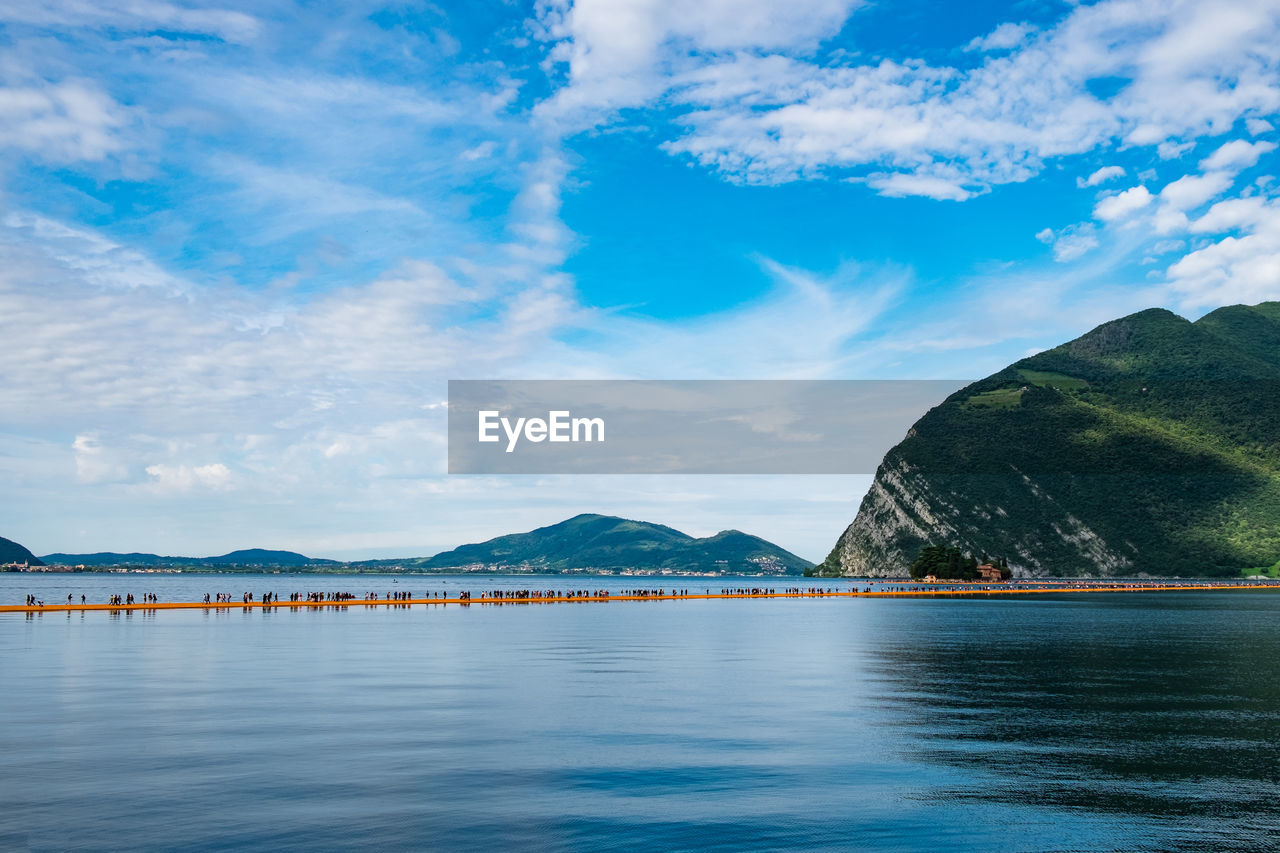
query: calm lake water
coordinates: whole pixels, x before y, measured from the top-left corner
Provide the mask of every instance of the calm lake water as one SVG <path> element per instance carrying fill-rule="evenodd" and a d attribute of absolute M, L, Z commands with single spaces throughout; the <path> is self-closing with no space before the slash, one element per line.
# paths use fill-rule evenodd
<path fill-rule="evenodd" d="M 736 600 L 205 613 L 0 615 L 0 756 L 0 849 L 152 849 L 192 848 L 646 850 L 1274 850 L 1280 837 L 1280 591 L 1203 593 L 1059 594 L 1008 599 Z M 672 579 L 434 578 L 175 576 L 0 575 L 0 602 L 150 592 L 166 599 L 193 599 L 207 592 L 349 590 L 671 586 Z M 682 578 L 691 591 L 734 583 Z"/>

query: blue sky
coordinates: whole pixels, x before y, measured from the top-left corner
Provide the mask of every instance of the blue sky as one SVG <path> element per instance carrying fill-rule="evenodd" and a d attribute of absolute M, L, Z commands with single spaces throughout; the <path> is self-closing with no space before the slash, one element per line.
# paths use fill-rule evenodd
<path fill-rule="evenodd" d="M 387 4 L 105 2 L 15 2 L 0 7 L 0 451 L 4 534 L 38 551 L 136 550 L 204 554 L 257 545 L 339 557 L 421 554 L 591 510 L 644 518 L 701 534 L 737 526 L 819 560 L 854 515 L 868 477 L 446 477 L 442 402 L 448 378 L 976 378 L 1118 315 L 1158 305 L 1194 318 L 1219 305 L 1280 298 L 1280 2 L 952 3 L 752 0 Z"/>

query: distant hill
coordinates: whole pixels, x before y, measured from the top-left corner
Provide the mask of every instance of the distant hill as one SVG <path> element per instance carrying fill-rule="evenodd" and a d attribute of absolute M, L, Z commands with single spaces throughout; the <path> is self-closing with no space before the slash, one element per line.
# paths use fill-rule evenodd
<path fill-rule="evenodd" d="M 1158 308 L 1108 322 L 1073 341 L 1022 360 L 957 392 L 923 416 L 884 458 L 854 520 L 818 571 L 827 574 L 902 576 L 924 546 L 937 545 L 1006 557 L 1015 574 L 1026 576 L 1238 576 L 1243 569 L 1274 566 L 1280 559 L 1280 303 L 1218 308 L 1194 323 Z"/>
<path fill-rule="evenodd" d="M 45 555 L 42 559 L 47 563 L 53 565 L 74 565 L 97 566 L 122 565 L 172 565 L 171 561 L 178 560 L 182 558 L 162 557 L 154 554 L 99 552 L 88 554 L 77 554 L 55 553 Z"/>
<path fill-rule="evenodd" d="M 203 562 L 208 565 L 259 565 L 282 566 L 324 565 L 338 565 L 340 561 L 312 558 L 295 552 L 287 551 L 256 549 L 235 550 L 222 556 L 203 558 Z"/>
<path fill-rule="evenodd" d="M 434 570 L 481 567 L 492 570 L 521 569 L 539 571 L 555 571 L 601 569 L 671 570 L 740 573 L 799 574 L 813 564 L 763 539 L 734 530 L 723 531 L 711 537 L 695 538 L 667 526 L 594 514 L 583 514 L 559 523 L 528 532 L 501 536 L 482 543 L 466 545 L 422 560 L 394 561 L 406 567 Z"/>
<path fill-rule="evenodd" d="M 46 563 L 57 565 L 110 566 L 115 565 L 131 565 L 165 567 L 190 566 L 240 566 L 295 567 L 318 565 L 334 566 L 340 565 L 339 561 L 312 558 L 295 552 L 259 549 L 243 549 L 219 556 L 203 557 L 162 556 L 154 554 L 133 552 L 129 553 L 102 552 L 87 554 L 71 554 L 61 553 L 49 554 L 42 558 Z"/>
<path fill-rule="evenodd" d="M 498 537 L 483 543 L 467 545 L 434 556 L 393 560 L 372 560 L 349 563 L 313 558 L 294 552 L 257 549 L 237 550 L 224 555 L 199 558 L 138 553 L 48 554 L 42 559 L 49 564 L 94 567 L 124 566 L 183 567 L 256 566 L 300 569 L 340 567 L 353 571 L 381 571 L 390 570 L 447 571 L 453 569 L 553 572 L 597 569 L 653 571 L 663 570 L 736 573 L 800 574 L 813 564 L 763 539 L 734 530 L 723 531 L 707 538 L 697 538 L 661 525 L 587 513 L 535 531 Z"/>
<path fill-rule="evenodd" d="M 25 547 L 13 541 L 0 537 L 0 564 L 15 563 L 25 563 L 29 565 L 40 566 L 45 564 Z"/>

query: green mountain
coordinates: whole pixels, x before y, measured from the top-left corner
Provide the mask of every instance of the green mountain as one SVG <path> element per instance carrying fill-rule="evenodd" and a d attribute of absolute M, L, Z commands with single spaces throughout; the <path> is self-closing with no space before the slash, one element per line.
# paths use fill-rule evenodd
<path fill-rule="evenodd" d="M 41 566 L 45 564 L 24 546 L 0 536 L 0 564 L 19 563 L 24 563 L 35 566 Z"/>
<path fill-rule="evenodd" d="M 330 566 L 341 565 L 337 561 L 312 558 L 295 552 L 258 549 L 243 549 L 219 556 L 203 557 L 162 556 L 154 554 L 133 552 L 129 553 L 102 552 L 86 554 L 74 554 L 58 553 L 46 555 L 42 559 L 49 564 L 58 565 L 110 566 L 117 565 L 130 565 L 168 567 L 189 566 L 241 566 L 294 567 L 324 565 Z"/>
<path fill-rule="evenodd" d="M 557 524 L 524 533 L 501 536 L 482 543 L 465 545 L 420 561 L 400 561 L 405 567 L 428 569 L 481 568 L 503 570 L 516 569 L 552 571 L 600 569 L 670 570 L 739 573 L 799 574 L 813 564 L 762 539 L 735 530 L 723 531 L 711 537 L 696 538 L 662 525 L 593 514 L 582 514 Z"/>
<path fill-rule="evenodd" d="M 297 552 L 261 549 L 239 549 L 220 556 L 203 558 L 201 562 L 206 565 L 277 566 L 337 565 L 338 561 L 308 557 Z"/>
<path fill-rule="evenodd" d="M 1022 360 L 957 392 L 923 416 L 885 457 L 857 515 L 819 570 L 823 574 L 904 576 L 911 561 L 929 544 L 1003 556 L 1019 576 L 1238 576 L 1242 569 L 1276 564 L 1280 550 L 1280 303 L 1219 308 L 1194 323 L 1162 309 L 1148 310 L 1104 324 L 1076 340 Z"/>

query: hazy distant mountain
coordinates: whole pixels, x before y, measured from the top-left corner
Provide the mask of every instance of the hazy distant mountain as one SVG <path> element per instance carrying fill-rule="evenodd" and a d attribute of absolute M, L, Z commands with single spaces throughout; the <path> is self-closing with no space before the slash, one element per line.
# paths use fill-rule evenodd
<path fill-rule="evenodd" d="M 339 561 L 307 557 L 297 552 L 259 549 L 245 549 L 231 552 L 222 556 L 203 558 L 202 563 L 209 565 L 258 565 L 281 566 L 325 565 L 338 565 Z"/>
<path fill-rule="evenodd" d="M 1015 573 L 1025 575 L 1123 575 L 1238 576 L 1242 569 L 1275 565 L 1280 558 L 1280 303 L 1219 308 L 1193 323 L 1166 310 L 1152 309 L 1106 323 L 1073 341 L 1025 359 L 959 391 L 923 416 L 885 457 L 855 519 L 819 570 L 823 573 L 902 576 L 924 546 L 932 544 L 1006 557 Z"/>
<path fill-rule="evenodd" d="M 296 567 L 315 565 L 339 565 L 339 561 L 312 558 L 295 552 L 259 549 L 245 549 L 218 556 L 202 557 L 163 556 L 145 553 L 125 553 L 103 552 L 84 554 L 54 553 L 41 558 L 47 563 L 59 565 L 111 566 L 116 565 L 132 565 L 166 567 L 187 566 L 233 566 Z"/>
<path fill-rule="evenodd" d="M 0 564 L 13 563 L 25 563 L 38 566 L 44 564 L 41 560 L 31 553 L 28 549 L 16 542 L 0 537 Z"/>
<path fill-rule="evenodd" d="M 332 560 L 311 558 L 295 552 L 252 549 L 234 551 L 224 555 L 200 558 L 137 553 L 48 554 L 43 561 L 54 565 L 187 567 L 250 566 L 293 568 L 347 566 L 357 571 L 384 570 L 392 568 L 427 570 L 469 569 L 557 571 L 600 569 L 670 570 L 739 573 L 799 574 L 813 564 L 763 539 L 734 530 L 723 531 L 707 538 L 696 538 L 662 525 L 586 513 L 557 524 L 524 533 L 502 536 L 483 543 L 467 545 L 431 557 L 396 560 L 374 560 L 345 564 Z"/>
<path fill-rule="evenodd" d="M 744 573 L 798 574 L 813 564 L 763 539 L 731 529 L 706 538 L 695 538 L 667 526 L 594 514 L 583 514 L 559 523 L 528 532 L 502 536 L 477 544 L 471 544 L 424 559 L 391 561 L 408 568 L 443 570 L 454 568 L 517 569 L 548 571 L 603 569 L 670 570 Z"/>

